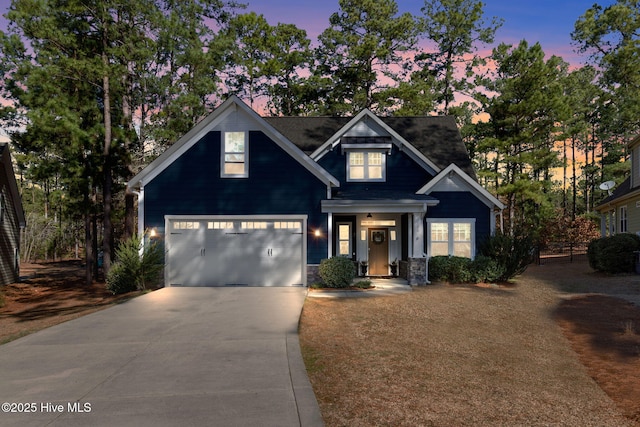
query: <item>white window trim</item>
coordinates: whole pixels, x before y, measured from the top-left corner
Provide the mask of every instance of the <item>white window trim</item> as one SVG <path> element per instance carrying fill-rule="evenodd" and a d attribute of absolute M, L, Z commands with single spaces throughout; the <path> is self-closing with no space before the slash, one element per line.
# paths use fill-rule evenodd
<path fill-rule="evenodd" d="M 628 212 L 627 205 L 623 205 L 625 206 L 620 206 L 619 211 L 619 227 L 620 233 L 626 233 L 628 230 Z"/>
<path fill-rule="evenodd" d="M 351 258 L 353 253 L 353 246 L 354 244 L 352 236 L 352 223 L 348 222 L 340 222 L 336 224 L 337 231 L 336 240 L 336 255 Z M 348 226 L 348 254 L 340 254 L 340 243 L 346 240 L 340 239 L 340 226 Z"/>
<path fill-rule="evenodd" d="M 454 230 L 453 224 L 458 223 L 467 223 L 471 225 L 471 238 L 470 242 L 471 250 L 471 259 L 474 259 L 476 254 L 476 233 L 475 228 L 476 222 L 476 218 L 427 218 L 427 230 L 426 234 L 428 239 L 428 253 L 430 257 L 432 253 L 431 228 L 431 223 L 448 223 L 448 252 L 449 256 L 454 256 L 454 242 L 453 238 Z"/>
<path fill-rule="evenodd" d="M 222 133 L 221 144 L 220 167 L 220 176 L 223 178 L 247 178 L 249 175 L 249 143 L 248 132 L 244 131 L 224 131 Z M 227 134 L 232 133 L 239 133 L 242 132 L 244 135 L 244 172 L 240 174 L 225 174 L 225 166 L 226 144 L 225 145 Z"/>
<path fill-rule="evenodd" d="M 347 151 L 346 162 L 347 170 L 346 176 L 347 182 L 386 182 L 386 155 L 385 150 L 377 149 L 370 149 L 368 150 L 351 150 Z M 361 179 L 357 179 L 351 178 L 351 168 L 350 155 L 353 153 L 363 153 L 364 161 L 363 165 L 365 177 Z M 369 171 L 368 158 L 368 153 L 381 153 L 381 162 L 382 178 L 376 179 L 372 179 L 368 178 Z"/>

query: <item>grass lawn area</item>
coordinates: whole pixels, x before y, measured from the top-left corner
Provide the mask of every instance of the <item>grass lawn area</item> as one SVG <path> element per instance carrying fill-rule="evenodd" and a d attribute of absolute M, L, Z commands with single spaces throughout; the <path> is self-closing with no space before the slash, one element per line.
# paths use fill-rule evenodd
<path fill-rule="evenodd" d="M 488 288 L 440 284 L 415 289 L 407 294 L 389 297 L 332 299 L 307 298 L 300 324 L 300 340 L 309 375 L 327 426 L 415 426 L 528 425 L 605 426 L 640 425 L 640 309 L 621 299 L 608 297 L 609 305 L 592 299 L 604 297 L 587 294 L 603 290 L 640 295 L 640 277 L 606 277 L 592 272 L 585 263 L 532 267 L 510 287 Z M 596 310 L 600 312 L 597 329 L 592 322 Z"/>

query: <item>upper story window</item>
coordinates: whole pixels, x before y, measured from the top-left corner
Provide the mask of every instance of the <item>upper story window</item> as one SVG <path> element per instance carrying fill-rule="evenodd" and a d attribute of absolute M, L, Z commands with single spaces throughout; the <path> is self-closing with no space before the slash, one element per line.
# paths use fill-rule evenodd
<path fill-rule="evenodd" d="M 222 145 L 223 145 L 221 172 L 221 177 L 248 177 L 248 149 L 247 132 L 224 132 Z"/>
<path fill-rule="evenodd" d="M 348 177 L 347 181 L 385 181 L 386 177 L 386 157 L 384 153 L 379 151 L 350 151 L 348 154 L 347 173 Z"/>

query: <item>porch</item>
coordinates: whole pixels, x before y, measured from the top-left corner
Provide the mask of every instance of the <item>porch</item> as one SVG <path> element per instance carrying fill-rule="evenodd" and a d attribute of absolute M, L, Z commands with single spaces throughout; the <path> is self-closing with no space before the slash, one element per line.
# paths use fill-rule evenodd
<path fill-rule="evenodd" d="M 424 222 L 427 206 L 437 204 L 437 200 L 430 199 L 380 200 L 323 200 L 322 211 L 328 214 L 329 230 L 329 257 L 342 256 L 352 259 L 357 268 L 357 275 L 363 278 L 377 278 L 388 277 L 404 279 L 410 285 L 423 285 L 428 283 Z"/>

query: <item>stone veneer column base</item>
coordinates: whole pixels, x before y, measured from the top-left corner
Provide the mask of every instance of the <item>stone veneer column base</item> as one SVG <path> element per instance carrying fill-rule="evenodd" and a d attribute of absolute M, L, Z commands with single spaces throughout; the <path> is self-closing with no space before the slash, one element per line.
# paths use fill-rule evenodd
<path fill-rule="evenodd" d="M 427 258 L 409 258 L 407 268 L 407 276 L 406 278 L 409 285 L 414 286 L 425 286 L 428 282 L 428 267 Z"/>
<path fill-rule="evenodd" d="M 318 283 L 322 281 L 321 280 L 319 273 L 319 265 L 307 265 L 307 286 L 309 286 L 314 283 Z"/>

